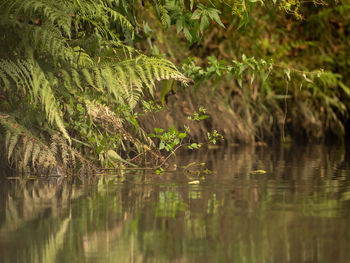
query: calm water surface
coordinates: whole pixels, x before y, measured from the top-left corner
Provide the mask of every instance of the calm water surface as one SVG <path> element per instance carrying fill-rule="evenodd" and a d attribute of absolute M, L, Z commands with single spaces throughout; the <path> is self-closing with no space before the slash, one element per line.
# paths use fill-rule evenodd
<path fill-rule="evenodd" d="M 0 262 L 203 262 L 350 262 L 350 159 L 344 148 L 317 146 L 300 147 L 292 146 L 273 148 L 265 147 L 245 147 L 205 151 L 199 154 L 178 156 L 178 171 L 161 175 L 139 173 L 129 174 L 123 179 L 108 176 L 100 179 L 98 184 L 77 184 L 72 186 L 64 181 L 59 185 L 46 181 L 26 181 L 0 179 Z M 195 161 L 206 163 L 207 168 L 217 172 L 197 178 L 196 169 L 192 166 L 185 170 L 181 167 Z M 265 170 L 266 174 L 254 174 L 254 170 Z M 188 184 L 197 180 L 200 184 Z"/>

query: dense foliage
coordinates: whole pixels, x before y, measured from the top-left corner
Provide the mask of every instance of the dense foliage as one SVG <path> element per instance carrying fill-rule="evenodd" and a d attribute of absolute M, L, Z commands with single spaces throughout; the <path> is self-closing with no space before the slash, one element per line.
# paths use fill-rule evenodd
<path fill-rule="evenodd" d="M 192 138 L 213 137 L 208 133 L 213 126 L 229 141 L 250 142 L 268 140 L 274 137 L 283 139 L 301 136 L 312 139 L 321 139 L 332 133 L 343 139 L 348 116 L 350 89 L 348 75 L 350 60 L 348 47 L 350 30 L 348 1 L 257 0 L 207 0 L 154 0 L 150 1 L 94 0 L 0 0 L 0 107 L 1 143 L 5 158 L 14 166 L 24 171 L 30 168 L 40 172 L 60 168 L 85 171 L 96 165 L 111 166 L 135 161 L 159 158 L 158 150 L 171 150 L 182 142 L 191 130 Z M 174 128 L 189 124 L 192 112 L 199 109 L 202 104 L 211 118 L 192 124 L 181 132 Z M 167 111 L 154 114 L 167 104 Z M 173 63 L 180 65 L 179 71 Z"/>
<path fill-rule="evenodd" d="M 156 80 L 175 79 L 184 83 L 188 81 L 171 62 L 165 59 L 148 57 L 123 44 L 120 37 L 133 39 L 135 29 L 123 13 L 122 4 L 117 1 L 1 1 L 1 61 L 0 65 L 1 95 L 1 116 L 0 121 L 4 132 L 3 143 L 6 150 L 8 159 L 14 162 L 18 168 L 25 169 L 30 163 L 33 168 L 51 168 L 60 165 L 66 167 L 75 167 L 77 159 L 83 167 L 89 164 L 87 157 L 99 158 L 103 165 L 122 160 L 118 153 L 118 149 L 131 150 L 125 144 L 126 140 L 141 152 L 145 142 L 141 142 L 142 134 L 135 136 L 124 129 L 124 120 L 133 119 L 129 116 L 145 90 L 152 94 Z"/>
<path fill-rule="evenodd" d="M 311 140 L 323 140 L 329 137 L 344 138 L 349 106 L 349 51 L 347 45 L 349 41 L 349 1 L 280 1 L 275 4 L 271 1 L 256 2 L 240 1 L 208 1 L 206 6 L 215 6 L 220 12 L 220 17 L 225 28 L 214 22 L 208 24 L 203 21 L 203 17 L 192 16 L 191 24 L 192 28 L 201 27 L 202 23 L 206 23 L 208 28 L 203 35 L 199 28 L 191 38 L 184 32 L 184 37 L 189 43 L 182 56 L 178 58 L 178 49 L 166 42 L 173 41 L 170 35 L 163 34 L 162 38 L 167 40 L 157 41 L 160 37 L 154 37 L 153 50 L 157 48 L 171 57 L 174 52 L 177 56 L 171 58 L 182 64 L 183 72 L 194 80 L 194 90 L 187 89 L 178 96 L 186 100 L 186 107 L 192 110 L 191 105 L 204 105 L 212 117 L 210 125 L 219 129 L 227 140 L 242 142 L 266 141 L 271 139 L 284 140 L 299 138 Z M 203 131 L 208 128 L 208 123 L 203 123 L 196 132 L 197 137 L 203 136 Z M 199 4 L 193 7 L 193 13 L 207 14 Z M 184 103 L 174 103 L 175 108 L 181 110 Z M 179 32 L 179 24 L 177 20 L 172 22 Z M 179 119 L 178 114 L 172 114 L 173 119 Z M 237 11 L 237 6 L 242 7 Z"/>

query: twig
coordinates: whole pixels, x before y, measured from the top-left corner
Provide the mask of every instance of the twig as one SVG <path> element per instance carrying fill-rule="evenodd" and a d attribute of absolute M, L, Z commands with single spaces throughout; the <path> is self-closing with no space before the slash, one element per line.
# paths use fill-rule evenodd
<path fill-rule="evenodd" d="M 188 143 L 184 144 L 181 144 L 176 147 L 164 160 L 161 164 L 156 167 L 156 169 L 162 167 L 165 163 L 171 156 L 175 154 L 175 151 L 179 149 L 181 147 L 188 144 Z"/>

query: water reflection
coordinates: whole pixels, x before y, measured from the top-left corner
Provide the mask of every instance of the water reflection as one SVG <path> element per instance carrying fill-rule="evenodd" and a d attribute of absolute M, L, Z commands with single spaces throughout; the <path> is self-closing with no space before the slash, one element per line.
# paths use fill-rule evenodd
<path fill-rule="evenodd" d="M 208 174 L 196 185 L 187 184 L 193 179 L 181 170 L 159 176 L 151 174 L 130 174 L 123 183 L 101 183 L 97 185 L 71 185 L 64 182 L 58 186 L 49 182 L 10 182 L 2 183 L 0 206 L 0 262 L 347 262 L 350 257 L 350 231 L 348 225 L 350 217 L 350 181 L 348 177 L 350 164 L 347 154 L 340 148 L 328 148 L 319 146 L 301 147 L 290 146 L 273 149 L 264 147 L 231 148 L 224 151 L 211 150 L 195 155 L 187 155 L 177 161 L 180 168 L 194 161 L 206 162 L 209 169 L 215 170 L 216 174 Z M 265 170 L 267 174 L 255 174 L 250 172 L 258 169 Z"/>

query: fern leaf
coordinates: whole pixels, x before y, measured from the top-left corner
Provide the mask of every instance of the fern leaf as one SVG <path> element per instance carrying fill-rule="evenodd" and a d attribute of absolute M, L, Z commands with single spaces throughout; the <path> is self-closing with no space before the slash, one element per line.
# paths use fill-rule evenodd
<path fill-rule="evenodd" d="M 41 150 L 40 145 L 37 143 L 35 143 L 33 147 L 32 154 L 32 167 L 35 167 L 35 163 L 37 162 L 38 157 Z"/>
<path fill-rule="evenodd" d="M 131 32 L 132 32 L 132 40 L 134 37 L 134 28 L 127 18 L 121 14 L 114 10 L 108 7 L 104 7 L 104 10 L 108 12 L 113 20 L 116 22 L 118 21 L 124 28 Z"/>
<path fill-rule="evenodd" d="M 49 56 L 54 61 L 61 61 L 70 64 L 74 63 L 74 58 L 77 56 L 73 49 L 68 46 L 66 39 L 62 37 L 61 32 L 54 26 L 50 24 L 46 24 L 39 27 L 33 26 L 28 25 L 30 30 L 24 31 L 26 34 L 25 36 L 21 36 L 26 40 L 31 42 L 27 44 L 35 46 L 36 53 L 43 55 Z"/>
<path fill-rule="evenodd" d="M 81 74 L 84 79 L 84 80 L 88 85 L 93 86 L 94 86 L 94 85 L 91 72 L 88 69 L 84 68 L 81 70 Z"/>
<path fill-rule="evenodd" d="M 143 83 L 144 83 L 146 87 L 153 87 L 148 90 L 150 90 L 152 95 L 153 95 L 153 88 L 154 86 L 151 80 L 146 76 L 145 71 L 142 67 L 143 66 L 137 65 L 136 64 L 135 69 L 139 77 L 142 82 Z"/>
<path fill-rule="evenodd" d="M 101 76 L 101 72 L 100 68 L 94 68 L 92 69 L 94 81 L 95 86 L 94 84 L 94 86 L 97 90 L 102 92 L 103 90 L 103 81 Z"/>
<path fill-rule="evenodd" d="M 50 151 L 51 151 L 53 155 L 57 155 L 58 151 L 57 139 L 56 141 L 55 139 L 57 135 L 54 135 L 52 138 L 52 143 L 50 145 Z"/>
<path fill-rule="evenodd" d="M 55 124 L 69 142 L 71 141 L 70 137 L 64 125 L 63 119 L 60 112 L 54 95 L 49 82 L 42 71 L 39 66 L 35 67 L 33 64 L 33 69 L 34 73 L 32 75 L 32 80 L 33 85 L 32 89 L 34 98 L 40 95 L 41 97 L 43 106 L 47 116 L 50 123 Z"/>
<path fill-rule="evenodd" d="M 65 87 L 68 91 L 72 91 L 72 87 L 73 87 L 71 80 L 71 77 L 68 71 L 62 69 L 60 72 L 61 77 L 63 84 L 62 82 L 63 87 Z"/>
<path fill-rule="evenodd" d="M 9 10 L 18 14 L 23 13 L 29 14 L 32 13 L 41 15 L 43 19 L 48 20 L 52 24 L 57 25 L 63 32 L 65 34 L 70 38 L 71 30 L 71 16 L 68 14 L 72 14 L 73 9 L 72 8 L 73 6 L 66 1 L 63 4 L 60 0 L 56 5 L 53 1 L 35 0 L 25 0 L 27 1 L 19 0 L 15 0 Z"/>
<path fill-rule="evenodd" d="M 9 147 L 11 137 L 12 133 L 8 130 L 6 130 L 5 141 L 5 148 L 8 149 Z"/>
<path fill-rule="evenodd" d="M 24 84 L 21 78 L 20 77 L 21 74 L 19 72 L 21 71 L 17 66 L 15 62 L 10 61 L 2 59 L 0 61 L 0 69 L 1 75 L 7 75 L 13 82 L 17 84 L 17 86 L 24 85 Z"/>
<path fill-rule="evenodd" d="M 23 162 L 23 167 L 27 166 L 29 160 L 31 156 L 33 151 L 33 147 L 34 145 L 32 140 L 28 140 L 28 142 L 23 144 L 24 149 L 25 149 L 24 153 Z"/>
<path fill-rule="evenodd" d="M 62 162 L 64 166 L 67 166 L 68 160 L 69 162 L 70 152 L 71 152 L 69 147 L 66 142 L 62 137 L 57 134 L 54 134 L 52 137 L 52 142 L 50 148 L 53 155 L 58 156 L 58 150 L 60 150 L 60 155 Z"/>
<path fill-rule="evenodd" d="M 8 154 L 7 152 L 8 158 L 8 160 L 10 160 L 13 153 L 14 149 L 18 142 L 19 138 L 19 134 L 13 134 L 11 137 L 8 148 Z"/>
<path fill-rule="evenodd" d="M 39 156 L 37 160 L 37 161 L 39 165 L 47 163 L 46 160 L 46 156 L 47 156 L 45 152 L 46 151 L 40 151 Z"/>
<path fill-rule="evenodd" d="M 73 68 L 71 70 L 71 76 L 72 80 L 76 87 L 81 88 L 79 89 L 83 90 L 81 83 L 80 76 L 79 72 Z"/>

